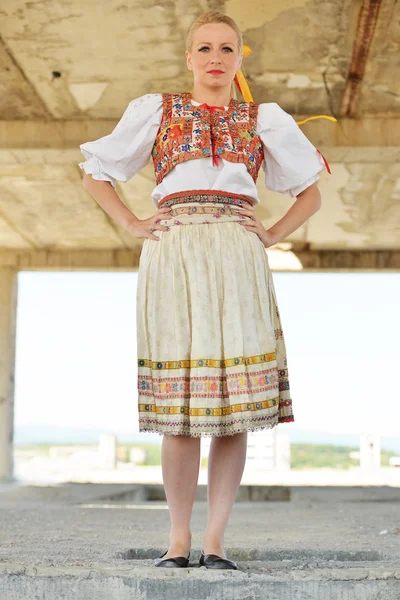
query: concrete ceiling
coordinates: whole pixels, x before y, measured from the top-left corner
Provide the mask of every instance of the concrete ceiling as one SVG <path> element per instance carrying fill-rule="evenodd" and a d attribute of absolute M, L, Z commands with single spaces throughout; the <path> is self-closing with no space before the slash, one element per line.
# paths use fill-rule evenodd
<path fill-rule="evenodd" d="M 3 253 L 53 251 L 131 251 L 140 252 L 142 241 L 134 238 L 112 221 L 82 187 L 79 144 L 111 132 L 131 99 L 146 93 L 191 90 L 192 76 L 185 64 L 185 37 L 188 26 L 198 14 L 215 7 L 233 17 L 242 29 L 245 42 L 254 52 L 244 59 L 244 70 L 256 103 L 275 101 L 298 120 L 309 115 L 323 114 L 336 116 L 338 124 L 324 119 L 308 122 L 300 128 L 328 159 L 333 175 L 322 171 L 319 185 L 324 203 L 320 211 L 286 240 L 298 253 L 325 251 L 400 251 L 400 4 L 393 0 L 371 1 L 363 0 L 252 0 L 250 11 L 244 2 L 152 1 L 108 2 L 0 0 L 0 87 L 0 249 Z M 155 186 L 152 163 L 117 189 L 120 198 L 141 219 L 155 212 L 150 195 Z M 257 184 L 261 203 L 257 210 L 267 227 L 281 218 L 294 199 L 264 189 L 262 170 Z"/>

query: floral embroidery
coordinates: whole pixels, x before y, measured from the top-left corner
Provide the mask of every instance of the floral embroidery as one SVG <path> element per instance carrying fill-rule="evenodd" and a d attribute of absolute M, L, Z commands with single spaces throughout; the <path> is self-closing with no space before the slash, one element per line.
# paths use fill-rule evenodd
<path fill-rule="evenodd" d="M 268 400 L 264 400 L 257 402 L 243 402 L 220 407 L 210 407 L 206 409 L 202 407 L 195 408 L 191 408 L 187 406 L 182 407 L 169 405 L 167 406 L 158 406 L 152 403 L 146 404 L 139 404 L 139 409 L 147 412 L 164 413 L 168 412 L 169 414 L 180 413 L 184 412 L 190 415 L 197 416 L 207 414 L 211 414 L 215 416 L 228 415 L 235 412 L 254 411 L 258 409 L 262 409 L 274 407 L 279 405 L 279 399 L 275 397 Z M 155 385 L 153 389 L 155 395 L 165 392 L 170 400 L 174 397 L 171 392 L 179 390 L 181 386 L 177 384 L 172 384 L 164 383 L 160 389 Z M 217 382 L 209 383 L 209 389 L 218 392 L 220 387 Z M 287 401 L 284 405 L 289 405 L 292 403 Z M 197 392 L 194 396 L 201 397 Z M 204 386 L 203 382 L 201 382 L 200 386 Z M 193 392 L 190 396 L 194 397 Z"/>
<path fill-rule="evenodd" d="M 212 202 L 235 206 L 245 206 L 248 204 L 253 205 L 253 202 L 251 198 L 241 194 L 238 194 L 226 191 L 214 190 L 204 190 L 195 190 L 175 192 L 163 197 L 159 203 L 159 207 L 164 206 L 170 207 L 174 205 L 179 198 L 179 204 L 186 203 L 190 203 L 195 202 L 200 203 Z"/>
<path fill-rule="evenodd" d="M 213 164 L 218 164 L 219 158 L 238 163 L 243 161 L 255 183 L 264 157 L 263 144 L 257 133 L 257 119 L 258 105 L 252 102 L 241 102 L 232 98 L 228 109 L 212 111 L 191 104 L 191 93 L 163 93 L 163 114 L 159 130 L 152 151 L 156 183 L 160 184 L 166 174 L 178 164 L 187 160 L 199 158 L 213 157 Z"/>
<path fill-rule="evenodd" d="M 275 352 L 265 355 L 249 357 L 237 357 L 227 360 L 204 359 L 157 362 L 146 359 L 139 359 L 138 364 L 139 422 L 141 431 L 146 430 L 164 432 L 168 429 L 176 431 L 184 430 L 193 435 L 196 430 L 203 435 L 218 430 L 221 435 L 232 433 L 236 428 L 235 423 L 244 430 L 255 430 L 263 427 L 265 421 L 272 426 L 282 422 L 294 421 L 288 383 L 288 371 L 277 367 Z M 230 373 L 224 369 L 232 361 L 236 364 L 259 364 L 259 368 L 253 371 L 245 370 Z M 216 368 L 216 374 L 208 373 L 204 376 L 194 374 L 190 369 L 194 367 L 204 367 L 208 365 Z M 173 373 L 177 369 L 188 368 L 187 372 Z M 161 415 L 169 416 L 170 421 L 164 421 Z M 215 417 L 210 421 L 203 421 L 204 417 Z M 181 421 L 182 414 L 191 420 Z M 229 402 L 221 402 L 221 397 Z M 240 418 L 232 420 L 233 415 Z M 197 403 L 192 405 L 196 397 Z M 274 365 L 268 365 L 272 360 Z"/>
<path fill-rule="evenodd" d="M 161 144 L 164 145 L 170 140 L 177 140 L 182 138 L 182 126 L 179 124 L 175 124 L 173 127 L 169 126 L 161 130 L 158 134 Z"/>
<path fill-rule="evenodd" d="M 182 128 L 180 125 L 176 125 L 170 129 L 168 136 L 169 139 L 178 139 L 178 138 L 182 133 Z"/>
<path fill-rule="evenodd" d="M 237 132 L 240 137 L 240 138 L 244 138 L 249 141 L 254 137 L 250 131 L 246 129 L 238 129 L 238 131 Z"/>
<path fill-rule="evenodd" d="M 141 374 L 138 383 L 138 389 L 142 397 L 147 396 L 166 400 L 186 396 L 201 398 L 221 397 L 226 398 L 237 395 L 246 394 L 264 394 L 269 391 L 276 392 L 278 388 L 278 377 L 276 368 L 272 368 L 265 371 L 225 375 L 221 375 L 202 377 L 191 376 L 190 378 L 183 376 L 160 377 L 149 375 Z M 279 404 L 279 397 L 273 399 L 260 401 L 264 408 Z M 225 407 L 226 411 L 232 411 L 232 405 Z M 261 408 L 254 401 L 253 408 Z"/>
<path fill-rule="evenodd" d="M 138 359 L 138 366 L 146 367 L 153 370 L 166 369 L 192 368 L 199 367 L 225 368 L 237 365 L 249 365 L 260 364 L 276 360 L 276 352 L 246 357 L 242 356 L 225 359 L 202 359 L 170 361 L 161 362 L 153 361 L 146 359 Z"/>

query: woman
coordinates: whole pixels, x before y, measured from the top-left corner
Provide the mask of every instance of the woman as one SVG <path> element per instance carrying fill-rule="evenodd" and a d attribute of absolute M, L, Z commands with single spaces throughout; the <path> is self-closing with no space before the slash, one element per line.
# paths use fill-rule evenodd
<path fill-rule="evenodd" d="M 188 31 L 186 59 L 194 78 L 192 92 L 148 94 L 131 101 L 112 134 L 79 146 L 87 161 L 79 164 L 85 171 L 84 186 L 110 216 L 137 238 L 145 238 L 140 258 L 137 294 L 137 321 L 139 430 L 164 434 L 162 445 L 162 473 L 171 522 L 169 549 L 154 562 L 156 566 L 186 567 L 189 562 L 191 543 L 190 522 L 198 478 L 201 436 L 212 436 L 208 469 L 208 519 L 200 562 L 204 567 L 237 569 L 236 563 L 225 556 L 224 534 L 246 461 L 247 432 L 274 427 L 281 422 L 294 422 L 289 386 L 285 346 L 272 278 L 265 249 L 287 237 L 320 208 L 321 196 L 315 183 L 326 164 L 321 154 L 302 133 L 293 118 L 275 103 L 239 102 L 234 96 L 234 84 L 240 85 L 243 42 L 239 28 L 231 18 L 214 10 L 196 19 Z M 156 185 L 151 197 L 157 209 L 152 217 L 140 221 L 119 199 L 115 191 L 116 181 L 126 182 L 153 158 Z M 284 217 L 267 231 L 254 210 L 259 201 L 255 184 L 260 166 L 264 167 L 266 188 L 298 198 Z"/>

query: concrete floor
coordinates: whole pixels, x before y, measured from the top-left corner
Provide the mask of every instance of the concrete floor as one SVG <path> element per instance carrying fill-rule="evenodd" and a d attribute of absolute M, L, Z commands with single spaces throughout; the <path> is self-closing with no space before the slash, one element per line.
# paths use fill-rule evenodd
<path fill-rule="evenodd" d="M 236 500 L 224 539 L 227 556 L 238 562 L 239 570 L 214 572 L 198 565 L 207 514 L 207 502 L 195 501 L 192 520 L 193 541 L 190 566 L 185 569 L 154 568 L 152 559 L 162 554 L 168 546 L 169 512 L 164 501 L 142 501 L 146 485 L 65 483 L 52 486 L 35 486 L 4 482 L 0 487 L 0 600 L 96 598 L 96 600 L 169 599 L 176 595 L 187 598 L 302 599 L 320 598 L 373 599 L 398 600 L 400 596 L 400 489 L 396 487 L 303 487 L 281 488 L 273 497 L 283 500 L 253 502 Z M 240 497 L 247 498 L 243 490 Z"/>

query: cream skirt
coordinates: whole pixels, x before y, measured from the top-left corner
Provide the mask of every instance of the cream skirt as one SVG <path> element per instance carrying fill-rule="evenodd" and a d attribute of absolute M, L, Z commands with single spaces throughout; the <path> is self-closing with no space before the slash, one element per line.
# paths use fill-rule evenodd
<path fill-rule="evenodd" d="M 234 208 L 252 201 L 245 196 L 222 191 L 192 190 L 166 196 L 159 205 L 172 207 L 174 215 L 159 223 L 170 226 L 170 231 L 154 231 L 160 241 L 145 238 L 140 257 L 137 292 L 137 326 L 139 431 L 163 434 L 198 436 L 223 436 L 275 427 L 278 423 L 294 421 L 290 393 L 285 345 L 273 282 L 264 246 L 256 233 L 247 230 L 238 222 L 243 219 Z"/>

